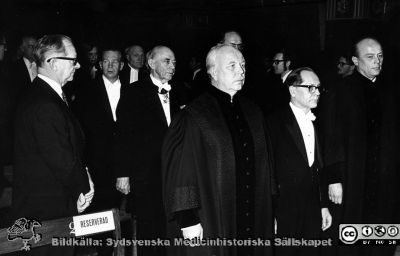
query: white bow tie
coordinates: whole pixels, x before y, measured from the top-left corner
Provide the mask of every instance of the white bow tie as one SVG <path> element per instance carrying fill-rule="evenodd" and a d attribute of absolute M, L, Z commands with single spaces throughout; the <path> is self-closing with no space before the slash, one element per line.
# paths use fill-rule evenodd
<path fill-rule="evenodd" d="M 306 120 L 315 121 L 316 117 L 310 110 L 305 116 L 306 118 Z"/>

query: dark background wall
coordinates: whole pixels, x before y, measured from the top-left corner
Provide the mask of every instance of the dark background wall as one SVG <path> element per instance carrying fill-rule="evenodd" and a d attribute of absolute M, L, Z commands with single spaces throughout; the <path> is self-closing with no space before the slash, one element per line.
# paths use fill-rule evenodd
<path fill-rule="evenodd" d="M 375 35 L 384 42 L 385 50 L 389 49 L 398 55 L 399 49 L 399 1 L 395 0 L 248 0 L 56 0 L 2 0 L 0 10 L 0 29 L 4 31 L 8 38 L 10 51 L 14 51 L 21 34 L 34 34 L 38 36 L 50 33 L 60 33 L 69 35 L 77 42 L 92 41 L 103 43 L 110 42 L 118 44 L 121 48 L 133 43 L 143 44 L 146 49 L 158 44 L 165 44 L 171 46 L 177 55 L 178 65 L 185 62 L 190 54 L 201 50 L 206 51 L 219 40 L 221 30 L 234 29 L 241 32 L 246 48 L 247 59 L 255 65 L 261 65 L 261 57 L 270 53 L 275 49 L 286 45 L 295 52 L 299 63 L 312 66 L 318 70 L 332 65 L 338 51 L 347 46 L 356 38 L 364 34 Z M 348 13 L 337 13 L 339 2 L 349 3 Z"/>

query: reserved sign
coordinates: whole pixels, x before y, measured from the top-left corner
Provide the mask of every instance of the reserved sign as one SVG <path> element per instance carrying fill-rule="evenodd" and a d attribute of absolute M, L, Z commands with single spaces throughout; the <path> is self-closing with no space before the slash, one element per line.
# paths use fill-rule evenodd
<path fill-rule="evenodd" d="M 114 218 L 113 217 L 113 213 L 110 209 L 110 211 L 106 211 L 97 213 L 83 215 L 75 216 L 73 218 L 75 236 L 80 236 L 115 230 Z"/>

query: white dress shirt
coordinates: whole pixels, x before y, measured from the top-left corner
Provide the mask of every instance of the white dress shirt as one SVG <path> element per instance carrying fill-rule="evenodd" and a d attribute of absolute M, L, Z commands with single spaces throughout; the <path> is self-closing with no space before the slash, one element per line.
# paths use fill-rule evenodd
<path fill-rule="evenodd" d="M 112 83 L 103 75 L 102 77 L 104 82 L 108 97 L 112 112 L 114 121 L 116 121 L 116 109 L 120 98 L 120 94 L 121 84 L 119 79 L 118 79 L 113 83 Z"/>
<path fill-rule="evenodd" d="M 306 115 L 303 110 L 295 106 L 290 102 L 289 104 L 294 114 L 301 131 L 306 150 L 307 153 L 308 163 L 311 167 L 314 162 L 315 140 L 315 134 L 314 127 L 312 121 L 316 120 L 314 115 L 310 110 Z"/>
<path fill-rule="evenodd" d="M 27 58 L 23 57 L 23 60 L 28 70 L 30 76 L 31 82 L 35 79 L 38 74 L 37 70 L 37 66 L 35 62 L 30 62 Z"/>
<path fill-rule="evenodd" d="M 38 77 L 45 81 L 60 97 L 64 102 L 63 95 L 62 86 L 57 82 L 41 74 L 38 74 Z"/>
<path fill-rule="evenodd" d="M 171 122 L 170 108 L 169 93 L 170 89 L 171 91 L 171 86 L 167 83 L 162 84 L 161 81 L 158 80 L 151 75 L 150 76 L 150 77 L 154 85 L 156 85 L 158 88 L 158 92 L 160 93 L 161 89 L 164 89 L 169 92 L 165 93 L 167 94 L 158 94 L 159 98 L 163 108 L 165 116 L 166 116 L 167 124 L 169 126 Z"/>
<path fill-rule="evenodd" d="M 130 69 L 130 82 L 128 83 L 132 83 L 138 81 L 138 70 L 130 66 L 129 62 L 128 65 Z"/>

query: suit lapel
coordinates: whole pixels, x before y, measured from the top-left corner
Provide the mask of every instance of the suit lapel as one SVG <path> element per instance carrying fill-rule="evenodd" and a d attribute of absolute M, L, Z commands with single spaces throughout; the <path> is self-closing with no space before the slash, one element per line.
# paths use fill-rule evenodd
<path fill-rule="evenodd" d="M 54 102 L 57 102 L 57 104 L 64 108 L 68 108 L 66 104 L 53 88 L 45 81 L 38 77 L 34 79 L 35 85 L 36 86 L 40 86 L 38 87 L 42 89 L 41 90 L 50 96 Z"/>
<path fill-rule="evenodd" d="M 23 59 L 21 59 L 19 63 L 19 67 L 22 72 L 23 70 L 24 78 L 25 76 L 24 80 L 26 81 L 26 85 L 28 85 L 28 88 L 31 83 L 31 80 L 29 71 Z"/>
<path fill-rule="evenodd" d="M 44 93 L 48 94 L 51 99 L 56 103 L 57 103 L 66 117 L 71 121 L 77 132 L 76 136 L 80 137 L 81 141 L 84 141 L 85 136 L 83 131 L 78 121 L 72 113 L 69 108 L 66 104 L 57 93 L 48 83 L 38 77 L 36 77 L 33 82 L 33 86 L 38 86 L 43 92 Z"/>
<path fill-rule="evenodd" d="M 301 132 L 300 128 L 294 115 L 289 105 L 286 109 L 285 121 L 285 125 L 287 129 L 293 140 L 300 152 L 307 164 L 308 166 L 308 160 L 304 141 Z"/>
<path fill-rule="evenodd" d="M 180 109 L 179 102 L 177 99 L 177 95 L 173 85 L 172 84 L 172 88 L 169 94 L 170 94 L 170 107 L 171 121 L 174 116 Z"/>
<path fill-rule="evenodd" d="M 157 114 L 159 120 L 162 120 L 166 127 L 168 126 L 166 117 L 160 99 L 158 92 L 158 87 L 154 84 L 153 83 L 149 76 L 146 84 L 148 84 L 147 88 L 149 95 L 149 101 L 151 102 L 151 106 L 154 106 L 156 110 L 156 114 Z"/>
<path fill-rule="evenodd" d="M 100 100 L 101 106 L 103 106 L 107 119 L 111 120 L 114 122 L 112 111 L 109 98 L 105 87 L 104 81 L 102 77 L 100 77 L 99 80 L 100 80 L 99 83 L 96 83 L 100 86 L 96 88 L 98 92 Z M 122 89 L 122 86 L 121 87 Z"/>
<path fill-rule="evenodd" d="M 314 128 L 315 144 L 315 160 L 317 160 L 318 164 L 318 165 L 320 168 L 323 167 L 322 155 L 321 154 L 321 149 L 319 141 L 317 134 L 317 131 L 313 123 Z"/>

